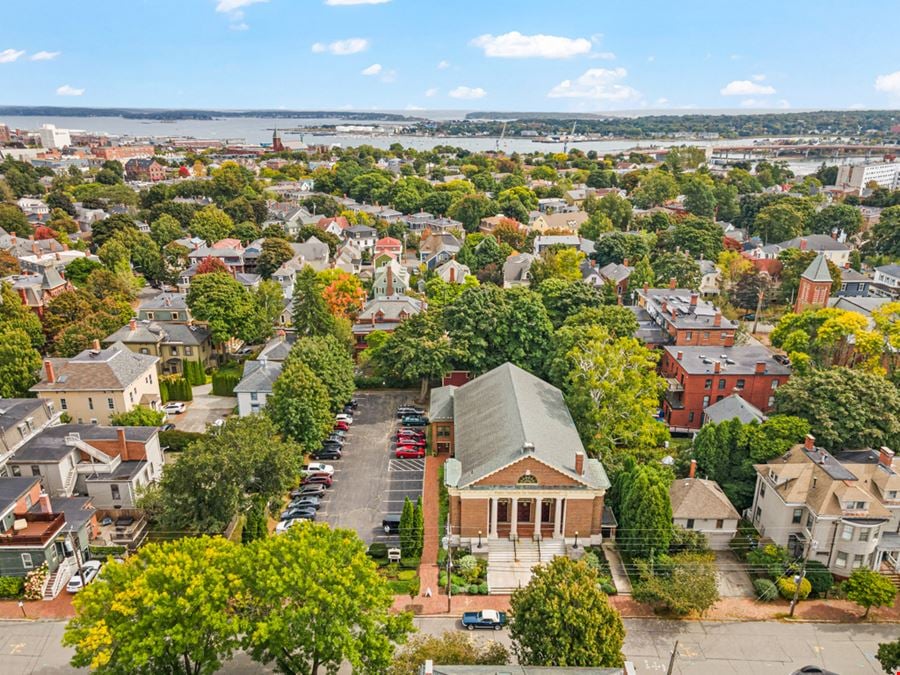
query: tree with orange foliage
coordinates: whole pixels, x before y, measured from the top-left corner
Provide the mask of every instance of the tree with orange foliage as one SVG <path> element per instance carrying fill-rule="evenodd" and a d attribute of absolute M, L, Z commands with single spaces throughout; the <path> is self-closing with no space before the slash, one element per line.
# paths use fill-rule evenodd
<path fill-rule="evenodd" d="M 34 233 L 34 239 L 38 240 L 55 239 L 58 235 L 58 233 L 49 227 L 44 225 L 40 225 L 35 228 Z"/>
<path fill-rule="evenodd" d="M 323 291 L 323 297 L 329 310 L 335 317 L 348 319 L 354 321 L 366 300 L 366 292 L 357 276 L 334 268 L 323 272 L 319 275 L 326 285 Z"/>
<path fill-rule="evenodd" d="M 230 271 L 221 259 L 211 256 L 206 256 L 198 265 L 196 275 L 220 272 L 230 273 Z"/>
<path fill-rule="evenodd" d="M 495 227 L 492 233 L 498 242 L 504 242 L 508 244 L 514 249 L 520 251 L 525 246 L 527 235 L 524 227 L 517 221 L 511 218 L 502 218 Z"/>

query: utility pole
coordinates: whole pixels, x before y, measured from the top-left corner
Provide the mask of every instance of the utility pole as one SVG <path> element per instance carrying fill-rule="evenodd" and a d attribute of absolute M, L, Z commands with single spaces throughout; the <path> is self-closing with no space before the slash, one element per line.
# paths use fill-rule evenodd
<path fill-rule="evenodd" d="M 452 583 L 451 579 L 452 571 L 452 549 L 449 544 L 449 540 L 448 539 L 447 554 L 448 552 L 447 561 L 447 586 L 448 608 L 448 612 L 452 610 L 452 605 L 451 601 L 452 597 Z"/>
<path fill-rule="evenodd" d="M 813 550 L 817 549 L 818 542 L 815 540 L 810 541 L 805 550 L 800 574 L 794 576 L 795 587 L 795 591 L 792 599 L 790 605 L 789 617 L 793 617 L 796 605 L 797 605 L 799 598 L 800 587 L 806 573 L 806 566 L 810 555 Z"/>
<path fill-rule="evenodd" d="M 762 304 L 765 292 L 763 288 L 758 294 L 758 300 L 754 317 L 754 322 L 752 332 L 754 335 L 757 331 Z"/>
<path fill-rule="evenodd" d="M 676 657 L 677 656 L 678 646 L 679 642 L 676 640 L 671 654 L 669 663 L 666 675 L 672 675 Z"/>

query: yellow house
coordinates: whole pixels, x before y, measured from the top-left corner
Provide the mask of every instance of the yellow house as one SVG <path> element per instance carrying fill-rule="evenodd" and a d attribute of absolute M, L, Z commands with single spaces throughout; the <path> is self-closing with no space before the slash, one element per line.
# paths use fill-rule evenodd
<path fill-rule="evenodd" d="M 198 361 L 204 369 L 214 363 L 214 352 L 207 327 L 178 323 L 158 323 L 153 321 L 132 319 L 128 324 L 103 340 L 105 344 L 122 343 L 132 351 L 141 354 L 160 357 L 156 367 L 161 374 L 183 374 L 185 361 Z"/>
<path fill-rule="evenodd" d="M 135 353 L 119 341 L 102 350 L 96 339 L 92 348 L 83 351 L 71 359 L 59 358 L 45 358 L 42 379 L 29 390 L 48 403 L 52 411 L 68 414 L 75 423 L 109 425 L 112 414 L 128 412 L 139 404 L 157 410 L 162 406 L 156 365 L 160 357 Z"/>

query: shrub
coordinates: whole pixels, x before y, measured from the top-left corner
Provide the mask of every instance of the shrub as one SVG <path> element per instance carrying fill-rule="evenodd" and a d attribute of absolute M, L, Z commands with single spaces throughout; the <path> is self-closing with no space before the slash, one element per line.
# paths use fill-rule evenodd
<path fill-rule="evenodd" d="M 232 370 L 226 371 L 216 371 L 212 376 L 212 394 L 219 396 L 234 396 L 234 388 L 239 382 L 241 378 L 241 374 Z"/>
<path fill-rule="evenodd" d="M 480 594 L 480 590 L 481 586 L 480 584 L 470 584 L 468 587 L 468 593 L 471 594 L 475 595 Z"/>
<path fill-rule="evenodd" d="M 588 567 L 595 571 L 599 571 L 600 567 L 600 562 L 597 554 L 592 551 L 588 551 L 582 556 L 581 561 L 585 563 Z"/>
<path fill-rule="evenodd" d="M 383 378 L 376 376 L 361 376 L 354 376 L 354 382 L 357 389 L 375 389 L 382 388 L 384 384 Z"/>
<path fill-rule="evenodd" d="M 772 544 L 768 544 L 760 548 L 754 549 L 747 554 L 747 561 L 753 569 L 752 571 L 758 575 L 764 575 L 777 579 L 784 573 L 792 561 L 792 557 L 786 548 Z"/>
<path fill-rule="evenodd" d="M 207 380 L 206 374 L 202 366 L 199 361 L 187 360 L 184 363 L 184 378 L 193 386 L 197 386 L 206 384 Z"/>
<path fill-rule="evenodd" d="M 454 595 L 459 595 L 467 593 L 468 586 L 464 585 L 459 585 L 451 584 L 451 593 Z"/>
<path fill-rule="evenodd" d="M 806 577 L 809 581 L 811 585 L 813 597 L 826 597 L 828 592 L 834 586 L 834 578 L 825 565 L 818 561 L 812 560 L 807 562 L 806 570 Z"/>
<path fill-rule="evenodd" d="M 447 574 L 446 570 L 441 570 L 439 573 L 438 585 L 442 588 L 446 587 L 447 583 Z"/>
<path fill-rule="evenodd" d="M 770 580 L 765 578 L 755 579 L 753 584 L 757 599 L 763 602 L 768 602 L 772 601 L 778 597 L 778 589 L 774 583 Z"/>
<path fill-rule="evenodd" d="M 195 432 L 190 432 L 178 430 L 161 431 L 159 434 L 160 447 L 167 447 L 170 452 L 183 452 L 190 444 L 204 436 L 204 434 Z"/>
<path fill-rule="evenodd" d="M 403 581 L 410 581 L 415 578 L 417 574 L 416 570 L 413 570 L 402 570 L 397 573 L 397 579 Z"/>
<path fill-rule="evenodd" d="M 794 581 L 793 577 L 784 577 L 777 580 L 777 585 L 780 595 L 785 599 L 792 600 L 797 587 Z M 811 585 L 807 578 L 801 579 L 800 588 L 798 599 L 803 600 L 807 598 L 812 590 Z"/>
<path fill-rule="evenodd" d="M 160 378 L 160 390 L 165 401 L 192 401 L 192 390 L 190 384 L 185 378 L 176 376 L 168 376 L 170 377 Z"/>
<path fill-rule="evenodd" d="M 400 561 L 400 567 L 406 569 L 417 569 L 420 564 L 420 557 L 403 557 Z"/>
<path fill-rule="evenodd" d="M 24 577 L 0 577 L 0 598 L 17 598 L 21 597 L 24 591 L 25 581 Z"/>
<path fill-rule="evenodd" d="M 370 545 L 367 552 L 367 556 L 374 558 L 386 558 L 387 556 L 388 548 L 386 544 L 381 542 L 375 542 Z"/>
<path fill-rule="evenodd" d="M 104 560 L 110 556 L 124 556 L 127 550 L 126 546 L 92 546 L 94 545 L 88 547 L 92 557 Z"/>
<path fill-rule="evenodd" d="M 617 590 L 610 580 L 603 580 L 600 584 L 602 591 L 608 595 L 617 595 Z"/>
<path fill-rule="evenodd" d="M 25 578 L 24 587 L 24 598 L 27 600 L 40 600 L 43 595 L 44 584 L 49 574 L 49 568 L 45 561 L 41 566 L 28 572 Z"/>
<path fill-rule="evenodd" d="M 486 582 L 483 582 L 478 585 L 478 593 L 480 594 L 487 595 L 488 593 L 488 586 Z"/>

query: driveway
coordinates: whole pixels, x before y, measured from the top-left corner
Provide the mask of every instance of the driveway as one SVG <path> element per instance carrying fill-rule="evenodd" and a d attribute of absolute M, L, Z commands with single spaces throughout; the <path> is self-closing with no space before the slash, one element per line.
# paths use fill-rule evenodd
<path fill-rule="evenodd" d="M 754 597 L 755 593 L 751 579 L 745 569 L 745 564 L 740 561 L 731 550 L 715 552 L 718 590 L 721 597 Z"/>
<path fill-rule="evenodd" d="M 377 541 L 397 545 L 397 535 L 386 535 L 381 528 L 385 514 L 400 514 L 406 495 L 414 500 L 421 494 L 424 471 L 424 459 L 397 460 L 393 458 L 391 438 L 397 426 L 395 414 L 397 406 L 413 401 L 414 391 L 380 391 L 375 392 L 358 392 L 359 407 L 354 416 L 354 422 L 348 435 L 343 459 L 329 463 L 335 467 L 335 479 L 326 501 L 319 512 L 319 518 L 332 526 L 354 530 L 368 544 Z"/>
<path fill-rule="evenodd" d="M 174 423 L 177 430 L 192 432 L 205 432 L 208 425 L 217 419 L 228 417 L 237 405 L 237 398 L 211 395 L 212 384 L 207 384 L 193 387 L 193 401 L 187 403 L 188 408 L 185 413 L 169 416 L 169 422 Z"/>

